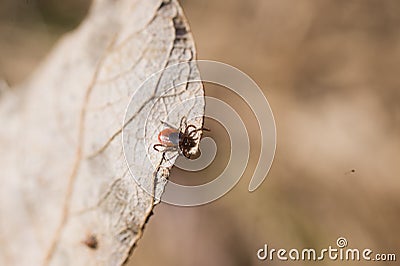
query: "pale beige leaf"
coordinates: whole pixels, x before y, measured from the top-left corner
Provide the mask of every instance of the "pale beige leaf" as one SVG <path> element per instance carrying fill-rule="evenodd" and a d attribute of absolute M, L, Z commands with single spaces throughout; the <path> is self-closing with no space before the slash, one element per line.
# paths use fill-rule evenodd
<path fill-rule="evenodd" d="M 164 101 L 156 102 L 157 97 L 165 93 L 163 83 L 178 79 L 184 81 L 194 75 L 198 78 L 198 71 L 191 66 L 190 72 L 185 72 L 188 66 L 183 65 L 177 73 L 161 72 L 160 83 L 145 87 L 139 87 L 150 75 L 173 64 L 194 60 L 195 56 L 194 43 L 178 1 L 144 0 L 96 0 L 88 16 L 79 28 L 62 39 L 32 78 L 21 87 L 1 93 L 0 102 L 0 115 L 3 128 L 0 132 L 0 143 L 2 151 L 0 155 L 1 182 L 0 191 L 0 265 L 120 265 L 125 262 L 142 233 L 144 226 L 156 203 L 154 197 L 141 189 L 131 176 L 124 158 L 121 137 L 122 129 L 129 126 L 123 123 L 124 113 L 132 95 L 136 97 L 132 101 L 129 123 L 140 132 L 144 132 L 144 118 L 142 111 L 155 102 L 148 123 L 149 134 L 141 136 L 128 132 L 126 152 L 134 163 L 132 171 L 160 196 L 171 166 L 171 161 L 162 161 L 162 154 L 149 150 L 161 126 L 159 120 L 170 111 L 171 106 L 190 97 L 200 97 L 194 108 L 176 110 L 174 119 L 178 121 L 180 117 L 196 118 L 193 123 L 200 126 L 204 107 L 202 85 L 194 83 L 185 86 L 185 91 L 179 92 L 179 88 Z M 147 148 L 152 162 L 157 162 L 157 167 L 143 160 Z M 148 141 L 146 147 L 137 143 L 140 139 Z"/>

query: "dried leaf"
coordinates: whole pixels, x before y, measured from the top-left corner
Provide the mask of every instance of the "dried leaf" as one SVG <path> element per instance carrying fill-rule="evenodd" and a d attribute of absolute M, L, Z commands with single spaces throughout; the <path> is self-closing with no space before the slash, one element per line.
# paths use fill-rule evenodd
<path fill-rule="evenodd" d="M 161 126 L 159 119 L 172 110 L 171 106 L 190 97 L 200 96 L 196 103 L 195 111 L 184 108 L 174 112 L 175 123 L 182 117 L 195 118 L 193 124 L 201 125 L 204 106 L 202 85 L 198 83 L 185 84 L 185 90 L 181 91 L 179 85 L 167 100 L 157 101 L 158 97 L 166 92 L 165 84 L 173 80 L 187 80 L 190 75 L 199 75 L 197 69 L 183 65 L 174 72 L 159 72 L 159 82 L 150 86 L 140 86 L 148 76 L 175 63 L 190 61 L 195 58 L 194 43 L 181 9 L 176 0 L 167 1 L 145 0 L 96 0 L 87 18 L 78 29 L 62 39 L 33 77 L 20 88 L 2 94 L 0 98 L 0 116 L 2 120 L 0 166 L 2 170 L 0 194 L 0 265 L 121 265 L 126 261 L 134 245 L 141 236 L 145 224 L 156 202 L 153 196 L 143 191 L 131 176 L 124 158 L 121 136 L 124 127 L 143 132 L 146 118 L 150 134 L 138 136 L 129 131 L 125 152 L 136 163 L 132 168 L 160 195 L 173 162 L 162 160 L 162 154 L 151 150 L 151 162 L 157 161 L 157 165 L 143 163 L 144 155 L 154 141 L 157 132 Z M 123 120 L 126 108 L 133 93 L 133 97 L 124 125 Z M 150 107 L 151 117 L 143 117 L 142 110 Z M 147 142 L 147 146 L 137 144 L 144 138 Z"/>

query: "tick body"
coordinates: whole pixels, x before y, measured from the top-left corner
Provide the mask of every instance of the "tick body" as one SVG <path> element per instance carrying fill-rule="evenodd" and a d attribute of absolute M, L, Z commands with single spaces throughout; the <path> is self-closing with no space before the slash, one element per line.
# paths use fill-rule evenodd
<path fill-rule="evenodd" d="M 179 131 L 177 129 L 171 128 L 166 128 L 159 133 L 158 137 L 159 143 L 167 147 L 172 147 L 177 146 L 179 145 L 180 135 L 181 135 Z"/>
<path fill-rule="evenodd" d="M 205 128 L 197 128 L 193 125 L 187 125 L 186 121 L 186 117 L 181 118 L 181 123 L 179 129 L 177 129 L 170 125 L 164 122 L 168 127 L 164 129 L 158 134 L 158 138 L 159 144 L 156 144 L 152 147 L 157 151 L 161 152 L 172 151 L 178 151 L 182 155 L 190 159 L 194 155 L 192 151 L 198 145 L 198 141 L 203 130 L 204 131 L 210 131 Z"/>

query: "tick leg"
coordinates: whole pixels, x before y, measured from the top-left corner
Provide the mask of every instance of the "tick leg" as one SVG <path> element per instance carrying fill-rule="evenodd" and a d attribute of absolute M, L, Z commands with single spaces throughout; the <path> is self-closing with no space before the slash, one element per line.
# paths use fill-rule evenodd
<path fill-rule="evenodd" d="M 185 131 L 187 132 L 185 133 L 188 133 L 190 128 L 193 128 L 193 130 L 196 130 L 196 127 L 193 125 L 189 125 L 187 126 Z"/>
<path fill-rule="evenodd" d="M 166 126 L 170 128 L 177 129 L 176 127 L 172 125 L 165 121 L 160 120 L 161 123 Z"/>
<path fill-rule="evenodd" d="M 166 146 L 162 144 L 157 144 L 153 145 L 154 150 L 159 151 L 157 152 L 162 152 L 177 151 L 178 149 L 177 147 L 171 146 Z"/>
<path fill-rule="evenodd" d="M 205 128 L 201 128 L 199 129 L 195 129 L 191 131 L 188 135 L 189 137 L 193 138 L 197 132 L 202 131 L 210 131 L 210 130 Z M 191 125 L 187 126 L 190 127 L 190 126 Z"/>
<path fill-rule="evenodd" d="M 198 131 L 199 130 L 195 130 L 191 131 L 188 135 L 188 137 L 193 138 L 191 139 L 196 139 L 194 137 Z"/>
<path fill-rule="evenodd" d="M 165 146 L 161 144 L 157 144 L 153 145 L 154 150 L 155 150 L 159 152 L 165 152 L 165 151 L 168 147 Z"/>

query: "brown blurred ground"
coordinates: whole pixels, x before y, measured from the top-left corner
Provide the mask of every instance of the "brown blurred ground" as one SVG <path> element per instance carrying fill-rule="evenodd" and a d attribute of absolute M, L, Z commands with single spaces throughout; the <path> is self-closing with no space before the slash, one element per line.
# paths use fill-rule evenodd
<path fill-rule="evenodd" d="M 275 161 L 266 182 L 254 193 L 247 193 L 248 182 L 257 160 L 257 145 L 259 138 L 255 129 L 256 124 L 248 109 L 242 108 L 243 103 L 212 86 L 207 86 L 207 94 L 220 97 L 238 107 L 251 129 L 252 159 L 246 175 L 234 189 L 220 200 L 201 207 L 191 208 L 180 208 L 162 204 L 157 207 L 133 256 L 131 265 L 259 265 L 255 252 L 265 243 L 276 248 L 325 248 L 334 244 L 339 236 L 346 237 L 351 248 L 370 248 L 377 252 L 397 252 L 400 248 L 400 196 L 400 1 L 345 1 L 233 0 L 229 1 L 187 0 L 182 2 L 196 41 L 199 58 L 223 61 L 239 68 L 251 76 L 263 89 L 271 105 L 276 119 L 278 141 Z M 1 12 L 0 74 L 12 83 L 20 82 L 48 51 L 57 36 L 73 27 L 84 14 L 87 6 L 84 2 L 73 1 L 63 4 L 66 12 L 60 12 L 49 4 L 46 12 L 53 15 L 43 15 L 43 7 L 35 8 L 34 23 L 23 21 L 29 12 L 12 16 L 10 12 Z M 74 6 L 79 11 L 72 18 L 56 20 Z M 340 265 L 343 263 L 324 260 L 317 265 Z M 213 174 L 209 171 L 190 178 L 200 179 Z M 175 169 L 172 178 L 182 178 L 183 173 Z M 211 134 L 218 138 L 222 133 L 216 129 Z M 286 265 L 275 260 L 267 265 Z M 346 265 L 363 265 L 364 263 L 347 262 Z M 395 263 L 372 263 L 376 265 L 395 265 Z"/>
<path fill-rule="evenodd" d="M 51 49 L 52 46 L 60 35 L 78 25 L 88 11 L 90 0 L 70 0 L 66 1 L 50 0 L 2 0 L 0 3 L 0 78 L 4 79 L 11 85 L 21 82 L 24 78 L 29 75 L 38 64 Z"/>

